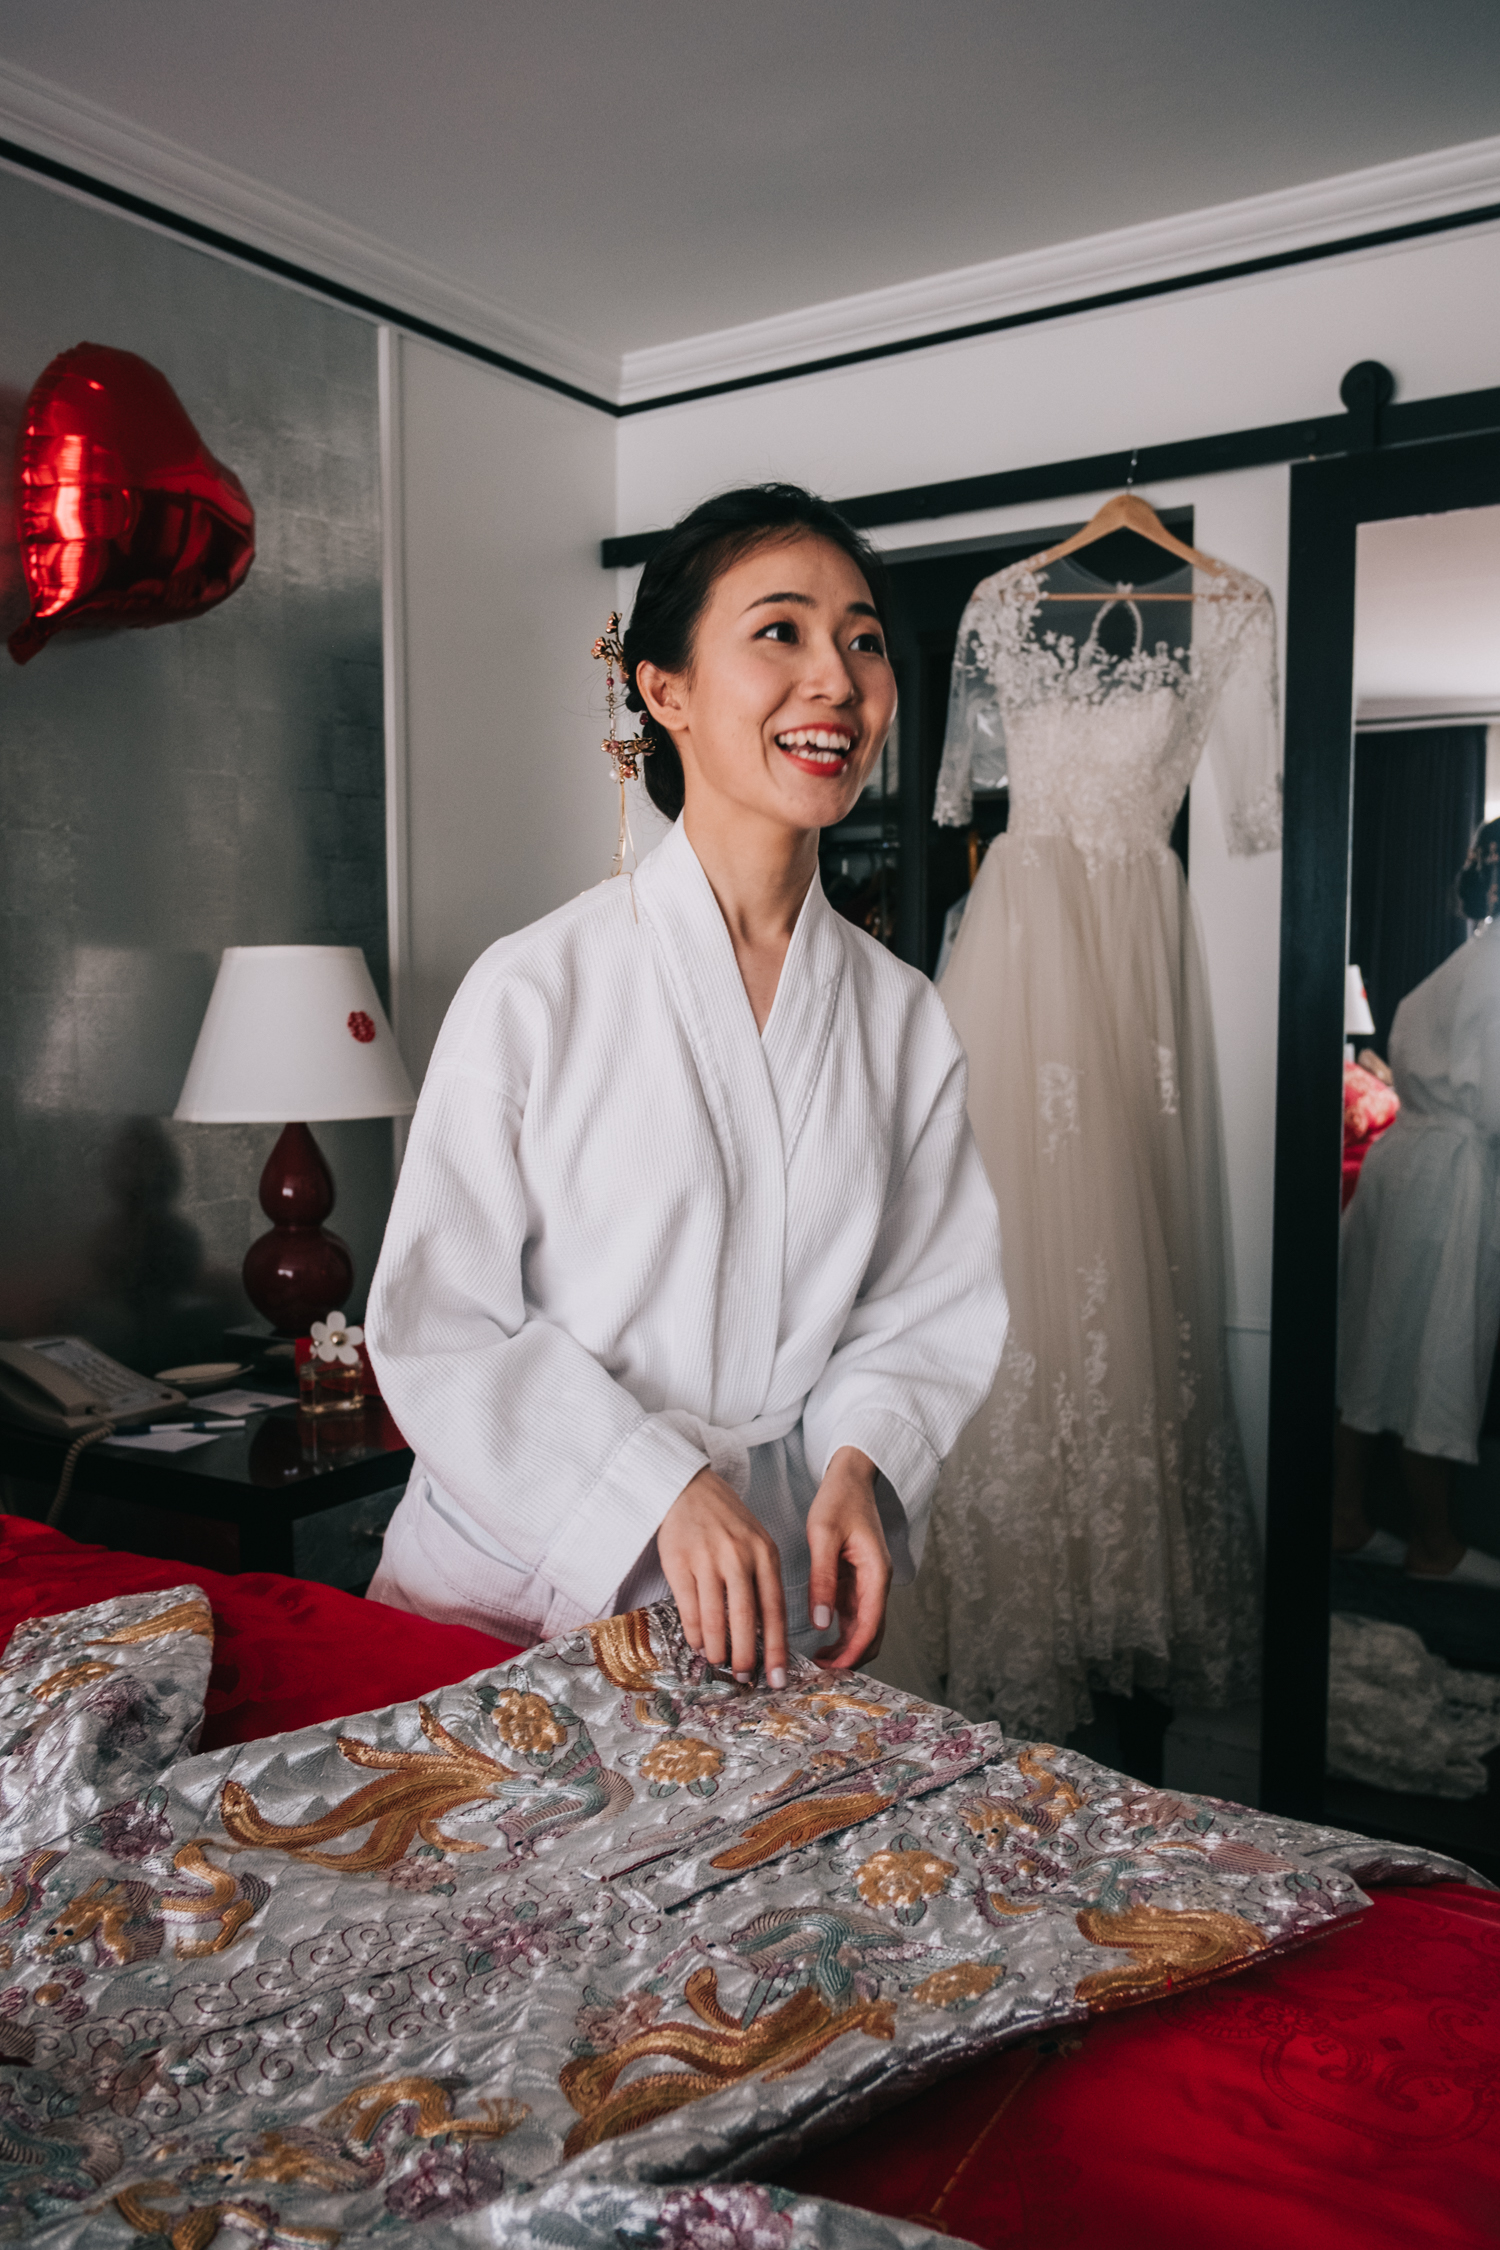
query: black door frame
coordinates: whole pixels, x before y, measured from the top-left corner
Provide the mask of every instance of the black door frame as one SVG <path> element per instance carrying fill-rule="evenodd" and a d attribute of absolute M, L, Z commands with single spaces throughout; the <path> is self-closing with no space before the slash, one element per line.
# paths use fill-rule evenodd
<path fill-rule="evenodd" d="M 1343 1021 L 1352 824 L 1355 582 L 1359 524 L 1500 504 L 1500 434 L 1486 433 L 1297 464 L 1291 471 L 1283 861 L 1274 1198 L 1264 1671 L 1260 1800 L 1266 1809 L 1313 1821 L 1323 1817 L 1326 1731 L 1341 1162 Z"/>

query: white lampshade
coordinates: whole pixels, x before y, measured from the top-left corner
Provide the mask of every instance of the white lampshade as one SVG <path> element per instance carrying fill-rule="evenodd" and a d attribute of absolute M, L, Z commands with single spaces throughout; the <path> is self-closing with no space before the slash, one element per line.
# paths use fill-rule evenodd
<path fill-rule="evenodd" d="M 1372 1035 L 1376 1028 L 1368 1000 L 1361 971 L 1357 965 L 1350 963 L 1346 969 L 1345 1014 L 1344 1030 L 1347 1037 Z"/>
<path fill-rule="evenodd" d="M 281 1123 L 409 1115 L 415 1107 L 414 1093 L 360 947 L 287 945 L 226 948 L 174 1116 L 180 1121 Z"/>

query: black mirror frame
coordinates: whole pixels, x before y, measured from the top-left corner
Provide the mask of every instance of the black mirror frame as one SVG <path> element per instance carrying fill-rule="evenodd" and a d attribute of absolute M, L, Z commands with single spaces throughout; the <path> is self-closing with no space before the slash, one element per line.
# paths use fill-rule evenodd
<path fill-rule="evenodd" d="M 1344 973 L 1347 947 L 1353 763 L 1355 575 L 1360 523 L 1500 504 L 1500 432 L 1299 463 L 1292 468 L 1287 616 L 1285 795 L 1274 1199 L 1261 1802 L 1265 1809 L 1316 1822 L 1324 1808 L 1341 1160 Z"/>

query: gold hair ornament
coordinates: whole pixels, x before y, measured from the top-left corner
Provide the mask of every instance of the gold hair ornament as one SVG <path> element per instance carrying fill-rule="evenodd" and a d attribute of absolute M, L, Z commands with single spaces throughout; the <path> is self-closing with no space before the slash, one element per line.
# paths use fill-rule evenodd
<path fill-rule="evenodd" d="M 611 612 L 604 633 L 593 643 L 592 656 L 605 664 L 608 733 L 602 744 L 620 791 L 620 823 L 616 849 L 609 876 L 618 876 L 623 870 L 627 845 L 634 861 L 638 860 L 628 818 L 626 781 L 640 778 L 640 759 L 650 754 L 650 746 L 642 736 L 627 740 L 620 737 L 620 702 L 626 692 L 626 669 L 619 632 L 620 614 Z"/>

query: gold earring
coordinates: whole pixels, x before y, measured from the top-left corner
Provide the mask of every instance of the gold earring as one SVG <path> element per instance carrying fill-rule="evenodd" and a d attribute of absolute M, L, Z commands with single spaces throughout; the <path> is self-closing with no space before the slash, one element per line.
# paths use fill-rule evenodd
<path fill-rule="evenodd" d="M 605 632 L 593 644 L 592 656 L 605 664 L 608 733 L 602 744 L 620 791 L 620 827 L 610 877 L 622 873 L 627 845 L 634 861 L 637 857 L 628 819 L 626 781 L 639 778 L 641 759 L 650 754 L 650 744 L 641 736 L 626 740 L 619 735 L 619 704 L 626 691 L 624 650 L 619 636 L 619 613 L 610 613 Z"/>

